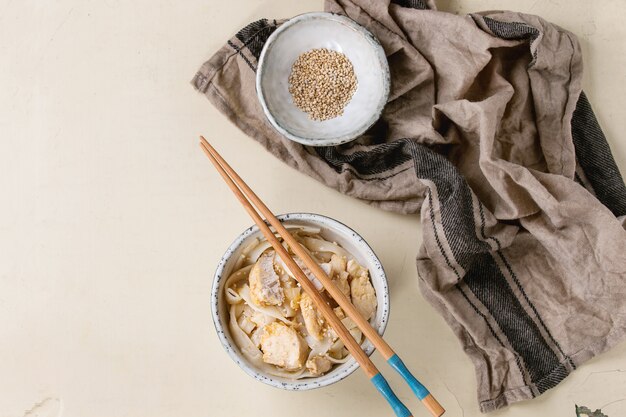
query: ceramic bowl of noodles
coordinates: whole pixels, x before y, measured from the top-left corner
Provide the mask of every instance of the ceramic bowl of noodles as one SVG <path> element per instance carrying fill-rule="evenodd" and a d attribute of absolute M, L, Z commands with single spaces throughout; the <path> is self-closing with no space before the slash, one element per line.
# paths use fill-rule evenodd
<path fill-rule="evenodd" d="M 356 370 L 358 364 L 314 305 L 310 296 L 304 292 L 290 271 L 256 227 L 252 226 L 239 235 L 228 248 L 217 266 L 211 292 L 211 312 L 217 334 L 228 355 L 250 376 L 268 385 L 288 390 L 307 390 L 326 386 L 342 380 Z M 386 275 L 378 258 L 362 237 L 349 227 L 331 218 L 316 214 L 295 213 L 278 216 L 290 233 L 308 252 L 359 311 L 382 336 L 385 329 L 389 314 L 389 296 Z M 375 349 L 329 295 L 327 299 L 335 313 L 369 356 Z M 304 265 L 302 269 L 324 296 L 324 288 Z M 294 255 L 297 264 L 302 265 L 301 261 Z"/>

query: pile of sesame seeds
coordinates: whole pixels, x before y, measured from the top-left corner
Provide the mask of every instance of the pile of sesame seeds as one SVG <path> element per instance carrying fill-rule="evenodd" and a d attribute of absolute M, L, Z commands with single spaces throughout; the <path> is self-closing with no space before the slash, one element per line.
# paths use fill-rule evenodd
<path fill-rule="evenodd" d="M 307 113 L 312 120 L 322 121 L 334 118 L 342 115 L 345 107 L 351 99 L 357 87 L 357 79 L 352 64 L 344 54 L 327 49 L 314 49 L 300 55 L 293 65 L 289 80 L 289 91 L 293 98 L 295 104 L 298 108 Z"/>

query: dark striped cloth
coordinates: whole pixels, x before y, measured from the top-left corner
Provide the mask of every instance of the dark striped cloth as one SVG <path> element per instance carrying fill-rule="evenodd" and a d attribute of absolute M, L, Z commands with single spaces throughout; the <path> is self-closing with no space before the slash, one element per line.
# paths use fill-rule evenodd
<path fill-rule="evenodd" d="M 624 339 L 626 325 L 626 234 L 622 222 L 626 213 L 626 189 L 602 131 L 582 90 L 582 67 L 580 45 L 574 35 L 535 16 L 509 12 L 491 12 L 460 16 L 436 11 L 431 0 L 327 0 L 327 11 L 348 15 L 377 35 L 387 54 L 392 78 L 392 92 L 382 117 L 361 139 L 338 147 L 308 148 L 282 138 L 265 119 L 255 93 L 255 68 L 265 41 L 281 22 L 263 19 L 244 27 L 200 69 L 193 80 L 193 85 L 236 125 L 287 164 L 344 193 L 385 209 L 405 213 L 420 213 L 423 225 L 423 245 L 416 256 L 422 294 L 446 319 L 475 365 L 480 409 L 485 412 L 537 396 L 558 384 L 577 366 Z"/>

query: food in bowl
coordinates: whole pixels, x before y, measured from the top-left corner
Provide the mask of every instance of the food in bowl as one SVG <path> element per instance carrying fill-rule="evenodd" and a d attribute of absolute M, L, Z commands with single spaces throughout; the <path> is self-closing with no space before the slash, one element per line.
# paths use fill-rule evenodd
<path fill-rule="evenodd" d="M 347 361 L 350 356 L 346 348 L 315 306 L 310 296 L 304 292 L 291 272 L 266 240 L 255 238 L 242 252 L 224 286 L 224 294 L 229 316 L 229 327 L 232 338 L 242 354 L 251 364 L 268 374 L 290 379 L 297 379 L 317 377 L 331 371 L 334 367 Z M 294 237 L 320 265 L 366 319 L 376 316 L 377 298 L 368 269 L 359 264 L 353 255 L 336 243 L 323 238 L 319 227 L 299 226 L 286 226 Z M 356 325 L 326 293 L 321 284 L 283 241 L 298 265 L 327 300 L 345 326 L 360 344 L 363 340 L 363 335 Z"/>
<path fill-rule="evenodd" d="M 296 107 L 308 114 L 310 119 L 320 121 L 328 120 L 342 115 L 357 88 L 357 80 L 352 63 L 343 53 L 325 48 L 309 50 L 299 55 L 292 67 L 289 79 L 289 91 Z"/>
<path fill-rule="evenodd" d="M 282 135 L 289 139 L 308 146 L 332 146 L 342 144 L 357 138 L 368 130 L 380 117 L 389 96 L 390 80 L 389 69 L 385 52 L 375 36 L 365 28 L 347 17 L 331 13 L 315 12 L 301 15 L 288 20 L 279 26 L 268 38 L 264 45 L 258 62 L 256 74 L 256 90 L 260 104 L 270 124 Z M 343 54 L 349 61 L 358 85 L 343 108 L 341 115 L 323 120 L 316 120 L 296 105 L 290 92 L 289 77 L 293 70 L 293 65 L 301 55 L 321 48 Z"/>
<path fill-rule="evenodd" d="M 227 248 L 216 267 L 210 296 L 211 314 L 217 337 L 228 355 L 246 374 L 258 381 L 276 388 L 293 391 L 304 391 L 328 386 L 343 380 L 356 371 L 359 365 L 352 355 L 343 363 L 334 365 L 329 371 L 318 377 L 310 377 L 297 379 L 273 375 L 248 360 L 237 345 L 230 329 L 229 305 L 225 297 L 226 280 L 242 265 L 241 254 L 256 238 L 263 239 L 262 234 L 255 224 L 240 233 Z M 354 230 L 339 221 L 322 215 L 310 213 L 290 213 L 276 216 L 286 228 L 303 226 L 321 229 L 320 235 L 327 241 L 334 242 L 355 257 L 359 264 L 368 269 L 371 283 L 374 288 L 377 300 L 376 313 L 369 323 L 383 336 L 388 321 L 390 312 L 389 289 L 386 275 L 379 259 L 363 237 Z M 360 346 L 369 356 L 374 350 L 374 346 L 366 338 Z"/>

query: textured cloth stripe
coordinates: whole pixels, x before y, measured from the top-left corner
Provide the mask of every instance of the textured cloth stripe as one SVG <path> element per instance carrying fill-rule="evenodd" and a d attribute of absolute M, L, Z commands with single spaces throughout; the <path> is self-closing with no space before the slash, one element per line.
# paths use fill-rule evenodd
<path fill-rule="evenodd" d="M 347 166 L 351 166 L 361 176 L 376 174 L 381 174 L 390 171 L 411 159 L 411 157 L 404 149 L 405 145 L 403 141 L 397 141 L 378 145 L 367 151 L 359 151 L 348 154 L 342 154 L 339 147 L 324 147 L 314 148 L 318 155 L 333 168 L 336 172 L 340 173 Z"/>
<path fill-rule="evenodd" d="M 489 320 L 478 308 L 470 299 L 463 288 L 463 284 L 461 283 L 456 286 L 456 288 L 461 294 L 465 300 L 471 307 L 473 311 L 483 319 L 491 334 L 497 341 L 500 346 L 506 348 L 503 342 L 489 321 Z M 523 369 L 520 356 L 517 352 L 513 352 L 515 359 L 516 365 L 520 373 L 526 382 L 526 374 Z"/>
<path fill-rule="evenodd" d="M 618 217 L 626 214 L 626 186 L 613 157 L 605 136 L 600 127 L 586 95 L 582 92 L 577 103 L 576 109 L 572 118 L 572 134 L 577 160 L 592 187 L 598 199 Z"/>
<path fill-rule="evenodd" d="M 557 348 L 563 357 L 569 362 L 573 369 L 575 369 L 575 365 L 572 361 L 563 351 L 559 343 L 552 335 L 547 328 L 544 322 L 533 303 L 531 302 L 519 280 L 508 261 L 501 251 L 498 251 L 497 253 L 500 259 L 504 264 L 516 286 L 522 295 L 524 299 L 529 306 L 532 310 L 540 324 L 544 329 L 552 342 Z"/>
<path fill-rule="evenodd" d="M 540 393 L 545 391 L 545 386 L 538 383 L 560 366 L 560 362 L 557 356 L 549 347 L 535 323 L 526 312 L 514 294 L 506 279 L 502 274 L 491 254 L 477 254 L 471 267 L 466 273 L 464 281 L 472 292 L 488 310 L 516 352 L 520 354 L 533 382 L 537 384 Z"/>
<path fill-rule="evenodd" d="M 251 54 L 258 60 L 261 54 L 264 44 L 277 27 L 276 19 L 270 22 L 268 19 L 261 19 L 247 25 L 234 36 L 241 41 L 243 45 L 249 49 Z"/>
<path fill-rule="evenodd" d="M 528 40 L 530 44 L 530 49 L 533 59 L 530 65 L 534 64 L 537 58 L 537 49 L 533 44 L 539 38 L 540 32 L 536 28 L 520 22 L 504 22 L 486 17 L 482 17 L 484 22 L 494 35 L 506 40 Z"/>
<path fill-rule="evenodd" d="M 503 39 L 512 40 L 516 40 L 529 39 L 533 42 L 539 35 L 539 31 L 535 28 L 524 23 L 518 22 L 505 22 L 483 16 L 483 19 L 493 34 Z"/>
<path fill-rule="evenodd" d="M 236 45 L 231 41 L 229 39 L 228 44 L 228 45 L 232 47 L 244 61 L 249 67 L 251 69 L 256 72 L 256 67 L 245 55 L 242 51 L 241 48 Z"/>
<path fill-rule="evenodd" d="M 425 10 L 429 9 L 429 6 L 422 0 L 391 0 L 391 3 L 394 4 L 404 7 L 408 8 L 417 9 L 421 9 Z"/>
<path fill-rule="evenodd" d="M 443 228 L 445 236 L 457 262 L 466 270 L 470 265 L 475 254 L 491 251 L 490 246 L 476 237 L 471 192 L 466 182 L 455 167 L 443 156 L 417 143 L 409 142 L 412 156 L 415 164 L 416 174 L 419 179 L 425 179 L 434 182 L 437 188 Z"/>
<path fill-rule="evenodd" d="M 519 302 L 492 255 L 490 245 L 476 237 L 476 228 L 473 210 L 471 192 L 466 182 L 455 167 L 444 157 L 421 145 L 408 141 L 410 151 L 413 157 L 418 178 L 431 181 L 436 185 L 443 229 L 444 233 L 456 260 L 466 271 L 463 280 L 476 297 L 484 305 L 509 341 L 515 351 L 521 356 L 533 382 L 538 382 L 560 365 L 559 359 L 546 342 L 536 324 Z M 447 257 L 440 243 L 439 247 L 449 265 Z M 543 323 L 533 305 L 531 305 L 539 321 Z"/>

